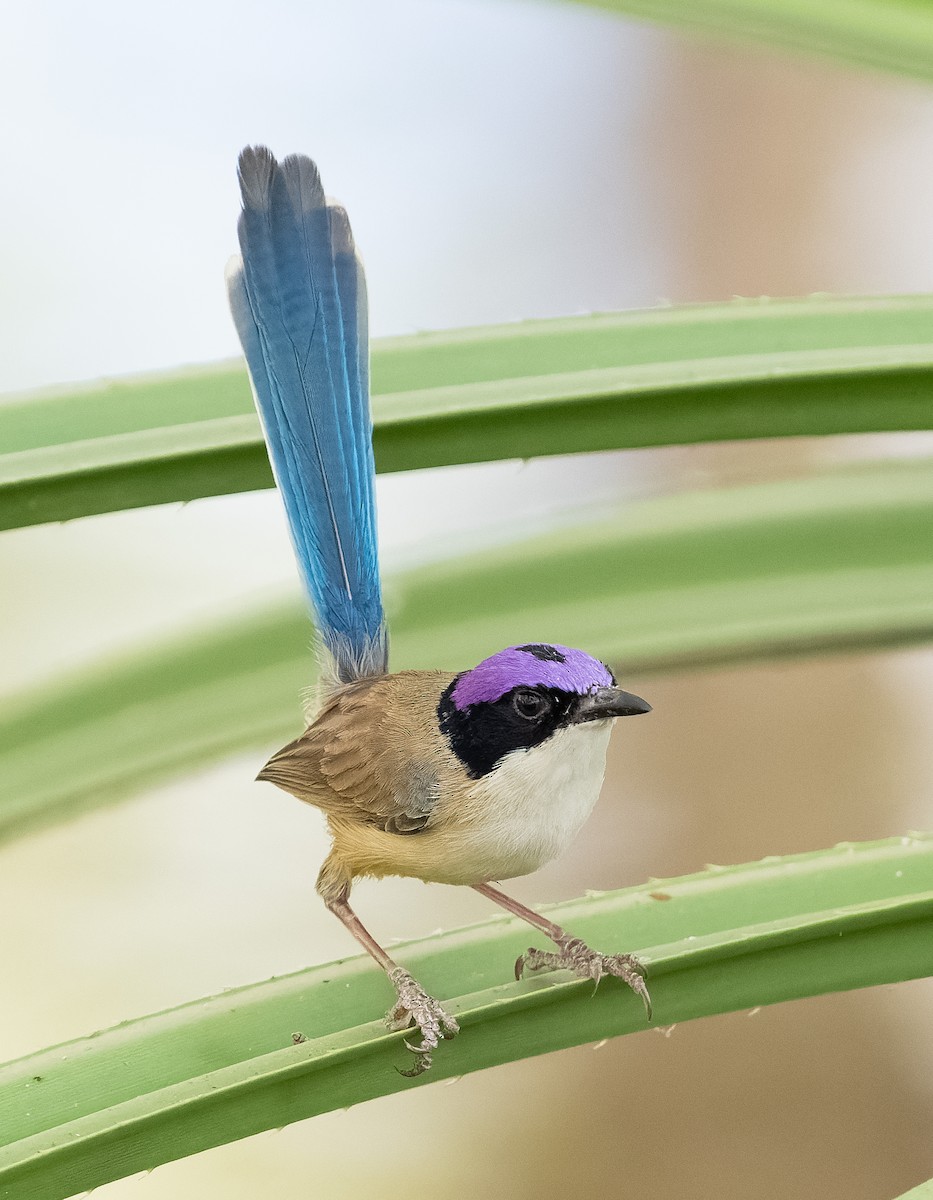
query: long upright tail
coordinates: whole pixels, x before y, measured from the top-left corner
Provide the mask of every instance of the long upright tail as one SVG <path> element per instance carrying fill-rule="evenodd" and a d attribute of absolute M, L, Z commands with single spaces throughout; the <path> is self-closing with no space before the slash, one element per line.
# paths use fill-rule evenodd
<path fill-rule="evenodd" d="M 345 211 L 326 202 L 316 165 L 306 156 L 289 156 L 280 165 L 265 146 L 243 149 L 238 166 L 243 205 L 238 227 L 241 256 L 228 267 L 227 280 L 231 309 L 246 359 L 276 479 L 285 505 L 293 543 L 323 643 L 332 656 L 338 679 L 346 681 L 386 672 L 388 651 L 379 577 L 369 387 L 367 313 L 365 280 Z"/>

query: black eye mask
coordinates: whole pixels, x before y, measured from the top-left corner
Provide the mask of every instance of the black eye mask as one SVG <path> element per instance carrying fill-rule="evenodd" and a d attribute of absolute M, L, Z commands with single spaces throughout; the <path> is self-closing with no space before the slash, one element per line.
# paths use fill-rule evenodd
<path fill-rule="evenodd" d="M 533 688 L 521 687 L 513 689 L 494 701 L 479 702 L 461 710 L 456 707 L 451 695 L 458 679 L 454 679 L 442 695 L 437 711 L 440 730 L 447 738 L 451 747 L 472 778 L 480 778 L 494 769 L 513 750 L 528 749 L 545 741 L 558 729 L 568 724 L 576 696 L 558 689 L 541 686 Z M 541 703 L 536 713 L 532 697 L 537 697 Z"/>

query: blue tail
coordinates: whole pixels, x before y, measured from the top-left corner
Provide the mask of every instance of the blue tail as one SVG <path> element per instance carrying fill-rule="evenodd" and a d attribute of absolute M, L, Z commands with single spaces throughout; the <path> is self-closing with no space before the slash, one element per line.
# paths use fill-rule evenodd
<path fill-rule="evenodd" d="M 317 168 L 307 156 L 290 156 L 279 165 L 266 147 L 248 147 L 241 153 L 238 166 L 243 203 L 238 229 L 242 258 L 227 269 L 230 304 L 247 363 L 277 483 L 283 498 L 296 553 L 324 645 L 334 659 L 337 677 L 343 682 L 387 671 L 388 650 L 379 576 L 369 389 L 366 285 L 345 211 L 326 203 Z"/>

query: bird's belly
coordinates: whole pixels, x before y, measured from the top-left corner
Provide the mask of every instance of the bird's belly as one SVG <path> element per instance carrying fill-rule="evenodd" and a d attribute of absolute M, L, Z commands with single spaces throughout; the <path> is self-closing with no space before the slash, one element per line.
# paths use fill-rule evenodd
<path fill-rule="evenodd" d="M 455 826 L 458 845 L 456 855 L 447 855 L 443 882 L 468 884 L 511 878 L 531 873 L 566 849 L 590 814 L 602 787 L 611 722 L 599 721 L 560 730 L 541 746 L 509 754 L 495 769 L 475 784 Z"/>

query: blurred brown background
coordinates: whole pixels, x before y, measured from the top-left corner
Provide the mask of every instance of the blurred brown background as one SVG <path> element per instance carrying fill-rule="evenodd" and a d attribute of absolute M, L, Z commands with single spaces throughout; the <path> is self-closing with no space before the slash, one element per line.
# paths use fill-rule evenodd
<path fill-rule="evenodd" d="M 353 214 L 372 280 L 376 331 L 638 304 L 829 291 L 932 291 L 933 93 L 916 85 L 751 48 L 700 42 L 576 9 L 486 5 L 478 28 L 460 5 L 439 5 L 447 26 L 423 4 L 405 8 L 413 39 L 467 39 L 466 58 L 506 20 L 504 43 L 490 49 L 493 98 L 502 105 L 511 54 L 522 84 L 536 83 L 525 118 L 507 121 L 498 160 L 518 163 L 513 176 L 484 172 L 468 192 L 454 167 L 461 211 L 401 206 L 385 147 L 425 141 L 432 127 L 386 131 L 370 109 L 371 144 L 344 146 L 330 158 L 373 158 L 389 173 L 385 196 L 372 198 L 360 171 L 361 217 L 331 163 L 324 180 Z M 338 1112 L 98 1189 L 107 1200 L 275 1196 L 457 1198 L 472 1195 L 542 1198 L 595 1193 L 610 1197 L 868 1200 L 893 1196 L 933 1174 L 933 984 L 925 981 L 712 1019 L 547 1056 Z M 312 895 L 324 840 L 317 815 L 252 778 L 262 755 L 253 755 L 0 849 L 5 987 L 0 1012 L 0 1059 L 238 983 L 349 953 L 348 938 Z M 616 731 L 606 786 L 595 817 L 567 856 L 511 888 L 524 901 L 542 902 L 723 864 L 931 827 L 933 651 L 917 649 L 623 680 L 656 706 L 651 719 Z M 206 502 L 4 535 L 0 555 L 8 612 L 0 638 L 5 690 L 212 608 L 230 608 L 269 579 L 289 583 L 291 566 L 273 495 Z M 415 557 L 440 529 L 480 541 L 502 510 L 540 521 L 547 511 L 526 495 L 593 499 L 801 474 L 829 461 L 931 452 L 927 435 L 681 448 L 379 480 L 387 558 Z M 484 902 L 470 892 L 390 880 L 358 887 L 359 911 L 384 938 L 415 936 L 486 916 Z M 336 138 L 342 95 L 328 113 L 310 103 L 296 134 L 259 94 L 223 125 L 230 146 L 263 135 L 280 153 Z M 189 349 L 172 335 L 138 346 L 133 363 L 102 358 L 85 373 L 233 353 L 232 336 Z M 482 133 L 441 89 L 420 99 L 450 105 L 445 138 L 424 149 L 425 180 Z M 45 382 L 39 349 L 23 355 L 7 386 Z M 380 223 L 380 200 L 397 205 L 407 260 Z M 65 334 L 47 379 L 85 366 Z M 278 4 L 265 18 L 287 29 L 297 10 Z M 366 5 L 353 5 L 354 34 L 365 38 Z M 218 223 L 235 210 L 230 154 L 230 177 Z M 248 4 L 234 9 L 230 22 L 261 19 Z M 217 238 L 233 249 L 230 220 Z M 534 142 L 518 144 L 525 119 Z M 217 24 L 218 62 L 227 28 Z"/>

